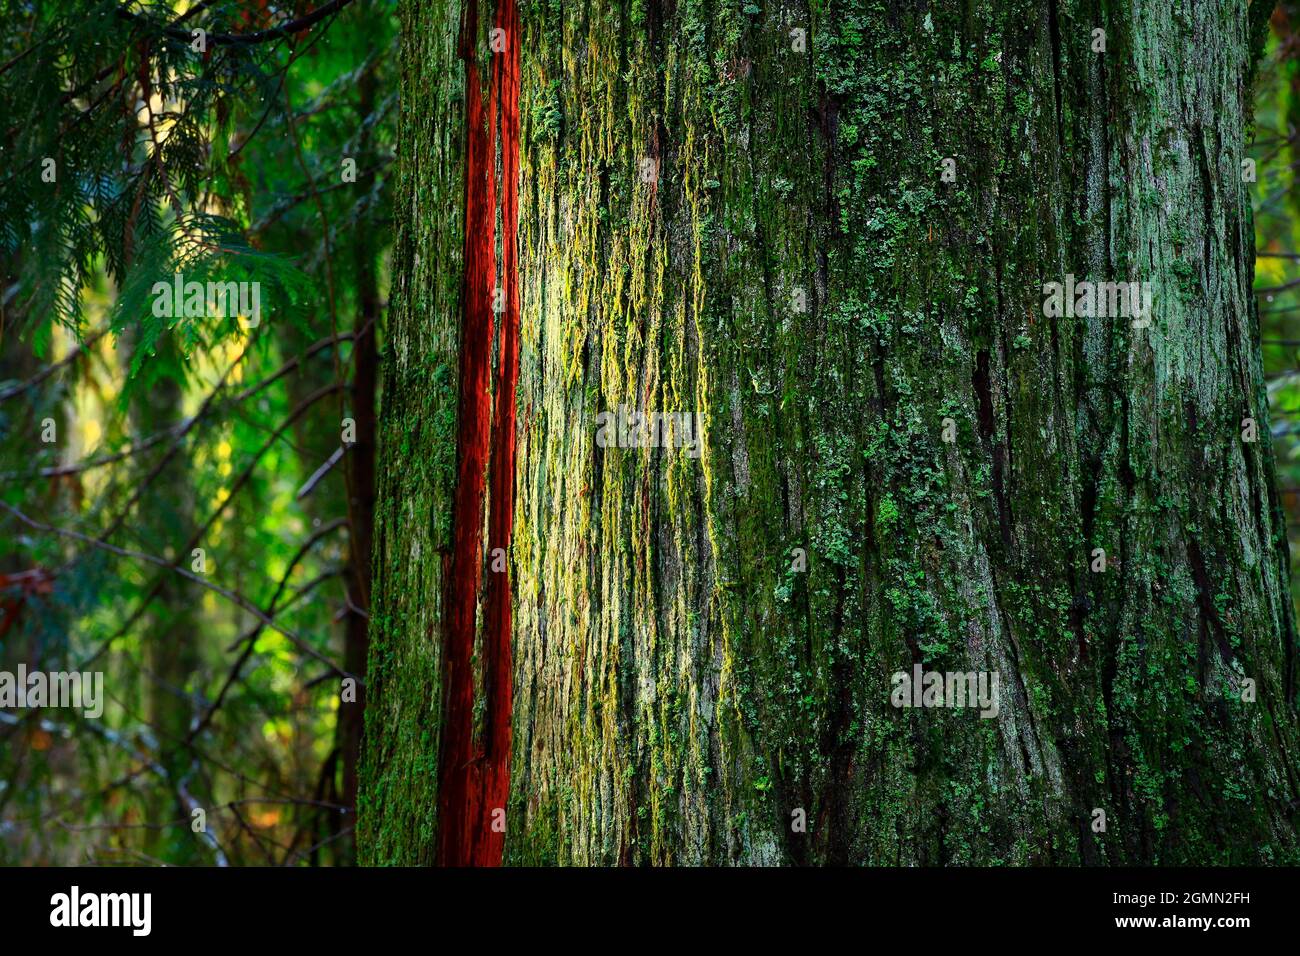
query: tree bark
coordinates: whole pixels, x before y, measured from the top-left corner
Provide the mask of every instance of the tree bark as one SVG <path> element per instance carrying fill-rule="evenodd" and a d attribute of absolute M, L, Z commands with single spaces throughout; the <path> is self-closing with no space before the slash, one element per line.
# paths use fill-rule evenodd
<path fill-rule="evenodd" d="M 385 377 L 370 694 L 361 797 L 362 858 L 369 862 L 991 864 L 1296 862 L 1299 855 L 1295 629 L 1252 296 L 1253 232 L 1242 170 L 1253 61 L 1267 11 L 1223 0 L 1175 0 L 1167 5 L 987 0 L 959 5 L 647 2 L 531 8 L 489 62 L 490 31 L 502 9 L 471 3 L 404 4 L 403 105 L 391 349 Z M 896 708 L 895 673 L 997 672 L 999 713 L 988 720 L 969 708 Z M 1047 314 L 1044 283 L 1077 281 L 1151 283 L 1150 328 L 1127 319 Z M 700 423 L 700 448 L 612 447 L 597 440 L 601 412 L 685 413 Z M 509 289 L 511 147 L 518 146 L 518 383 L 510 382 L 511 302 L 483 329 L 481 299 L 492 287 Z M 444 786 L 471 763 L 481 778 L 509 777 L 500 855 L 485 833 L 492 787 Z M 521 130 L 513 144 L 497 64 L 519 55 Z M 496 400 L 485 438 L 465 425 L 500 395 L 517 394 L 517 441 Z M 510 547 L 506 577 L 493 577 L 492 515 L 507 513 Z M 450 813 L 484 850 L 441 855 Z M 474 672 L 466 683 L 462 610 L 472 596 Z M 467 384 L 467 351 L 496 355 L 489 374 Z M 493 582 L 508 587 L 506 644 L 492 606 Z M 509 481 L 493 481 L 498 446 L 516 461 Z"/>
<path fill-rule="evenodd" d="M 156 762 L 165 772 L 165 778 L 157 779 L 146 792 L 146 853 L 153 859 L 192 865 L 205 857 L 206 849 L 191 831 L 191 807 L 185 796 L 191 789 L 205 794 L 206 784 L 198 774 L 193 753 L 184 745 L 195 717 L 194 682 L 201 663 L 196 637 L 199 632 L 199 599 L 193 584 L 170 572 L 161 581 L 144 620 L 143 632 L 145 671 L 142 677 L 148 723 L 156 742 Z M 185 546 L 176 530 L 192 527 L 195 512 L 194 489 L 181 459 L 170 462 L 154 479 L 149 492 L 136 507 L 135 521 L 141 534 L 141 546 L 150 553 L 162 552 L 188 571 L 195 561 L 192 553 L 168 551 Z M 177 379 L 162 375 L 134 400 L 130 415 L 140 437 L 148 437 L 176 427 L 183 417 L 183 388 Z M 174 365 L 180 362 L 180 350 L 168 340 L 159 344 L 153 361 Z M 205 562 L 216 557 L 205 550 Z"/>

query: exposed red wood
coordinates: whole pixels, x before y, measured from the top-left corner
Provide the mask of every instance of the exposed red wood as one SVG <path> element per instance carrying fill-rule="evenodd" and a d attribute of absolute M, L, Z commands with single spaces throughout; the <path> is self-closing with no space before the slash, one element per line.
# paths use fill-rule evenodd
<path fill-rule="evenodd" d="M 517 269 L 517 215 L 519 132 L 519 27 L 515 0 L 498 4 L 495 26 L 504 31 L 505 50 L 492 56 L 486 111 L 471 42 L 462 49 L 466 60 L 466 225 L 462 303 L 457 485 L 453 511 L 453 544 L 448 586 L 446 704 L 440 784 L 439 862 L 445 865 L 500 865 L 504 844 L 503 821 L 509 786 L 512 690 L 511 601 L 508 571 L 491 573 L 483 584 L 485 561 L 495 548 L 509 549 L 513 515 L 519 316 Z M 484 727 L 475 735 L 473 657 L 480 596 L 483 603 Z M 496 390 L 492 392 L 491 348 L 498 264 L 505 303 L 497 330 L 499 345 Z M 501 261 L 497 261 L 495 227 L 498 208 L 496 169 L 498 131 L 501 150 Z M 488 507 L 486 552 L 483 546 L 484 507 Z M 475 26 L 472 10 L 465 30 L 472 37 Z M 490 496 L 484 498 L 490 464 Z"/>
<path fill-rule="evenodd" d="M 491 474 L 491 512 L 489 518 L 489 549 L 509 549 L 513 526 L 516 432 L 516 395 L 519 363 L 518 200 L 520 133 L 519 106 L 520 80 L 520 33 L 515 0 L 501 0 L 496 21 L 508 40 L 505 52 L 494 58 L 492 92 L 497 101 L 502 143 L 502 187 L 501 208 L 502 234 L 502 280 L 506 301 L 499 328 L 499 382 L 495 397 Z M 488 735 L 484 803 L 490 815 L 498 807 L 502 825 L 508 796 L 512 731 L 512 607 L 508 562 L 504 570 L 490 575 L 487 606 L 488 636 Z M 485 828 L 482 851 L 473 862 L 482 865 L 500 865 L 504 843 L 504 827 Z"/>

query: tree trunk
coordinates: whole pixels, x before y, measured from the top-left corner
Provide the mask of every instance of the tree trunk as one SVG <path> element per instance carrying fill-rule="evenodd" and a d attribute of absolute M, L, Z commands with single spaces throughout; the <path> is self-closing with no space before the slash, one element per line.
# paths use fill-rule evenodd
<path fill-rule="evenodd" d="M 1030 864 L 1279 862 L 1297 860 L 1296 636 L 1257 339 L 1249 194 L 1241 172 L 1253 56 L 1267 11 L 1221 0 L 1112 5 L 1042 2 L 798 4 L 624 3 L 535 7 L 515 31 L 512 2 L 404 4 L 403 112 L 391 346 L 384 391 L 368 724 L 360 809 L 361 853 L 370 862 Z M 996 718 L 970 707 L 896 707 L 897 677 L 917 668 L 997 678 Z M 1151 323 L 1052 309 L 1045 283 L 1149 282 Z M 663 446 L 698 434 L 698 447 L 645 447 L 600 416 L 620 410 L 679 414 Z M 511 131 L 512 58 L 519 57 L 522 130 Z M 503 527 L 510 543 L 507 572 L 491 570 Z M 518 382 L 511 382 L 511 329 L 519 328 Z M 490 54 L 493 25 L 506 29 L 504 51 Z"/>
<path fill-rule="evenodd" d="M 376 392 L 379 361 L 376 326 L 379 308 L 374 245 L 368 224 L 363 219 L 353 232 L 352 247 L 358 299 L 354 326 L 350 406 L 356 427 L 356 442 L 348 449 L 346 480 L 347 507 L 350 519 L 349 562 L 346 591 L 350 607 L 345 619 L 343 666 L 348 673 L 364 675 L 369 650 L 368 619 L 370 605 L 377 424 Z M 331 815 L 336 828 L 345 821 L 354 828 L 358 774 L 364 727 L 365 687 L 359 685 L 355 701 L 340 704 L 335 739 L 341 762 L 341 801 L 350 816 Z M 358 81 L 358 117 L 363 126 L 359 138 L 359 158 L 369 167 L 373 163 L 368 121 L 373 110 L 376 84 L 374 72 L 367 69 Z M 366 171 L 358 181 L 362 192 L 372 191 L 374 174 Z M 343 849 L 345 857 L 355 862 L 355 831 Z"/>
<path fill-rule="evenodd" d="M 191 805 L 186 795 L 192 790 L 205 795 L 206 785 L 196 773 L 194 754 L 184 745 L 195 717 L 193 684 L 201 663 L 196 637 L 199 633 L 199 589 L 171 571 L 162 578 L 144 619 L 145 691 L 148 723 L 156 741 L 156 763 L 165 773 L 165 778 L 155 779 L 147 791 L 145 852 L 153 859 L 192 865 L 206 858 L 207 850 L 191 830 Z M 196 561 L 191 551 L 180 551 L 185 542 L 177 530 L 192 528 L 195 508 L 194 490 L 181 458 L 168 463 L 154 479 L 150 491 L 136 507 L 135 522 L 144 551 L 163 554 L 187 571 Z M 132 403 L 132 420 L 141 439 L 178 427 L 183 415 L 183 388 L 177 379 L 162 375 Z M 153 361 L 172 365 L 181 361 L 178 348 L 168 340 L 160 343 Z M 204 563 L 216 556 L 205 550 Z"/>

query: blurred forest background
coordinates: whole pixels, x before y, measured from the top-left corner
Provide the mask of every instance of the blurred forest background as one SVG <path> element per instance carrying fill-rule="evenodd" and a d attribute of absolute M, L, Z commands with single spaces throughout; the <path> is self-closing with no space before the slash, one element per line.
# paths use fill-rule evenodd
<path fill-rule="evenodd" d="M 376 0 L 317 2 L 44 3 L 0 0 L 0 513 L 0 670 L 104 670 L 106 704 L 98 721 L 71 710 L 0 711 L 0 864 L 338 865 L 354 862 L 352 809 L 363 697 L 343 703 L 344 680 L 365 670 L 377 382 L 389 281 L 390 191 L 399 90 L 395 3 Z M 1275 12 L 1257 80 L 1253 149 L 1258 302 L 1273 435 L 1296 556 L 1300 517 L 1300 3 L 1285 2 Z M 174 273 L 262 282 L 261 319 L 155 317 L 151 283 Z"/>
<path fill-rule="evenodd" d="M 106 705 L 100 721 L 71 710 L 0 712 L 0 863 L 345 864 L 355 859 L 351 834 L 361 707 L 340 704 L 343 675 L 364 673 L 377 356 L 387 295 L 388 203 L 398 93 L 395 3 L 32 3 L 0 2 L 0 503 L 0 669 L 104 670 Z M 154 318 L 150 287 L 176 271 L 189 280 L 260 280 L 261 318 Z M 44 158 L 54 158 L 54 183 L 41 180 Z M 42 441 L 50 419 L 57 440 Z"/>

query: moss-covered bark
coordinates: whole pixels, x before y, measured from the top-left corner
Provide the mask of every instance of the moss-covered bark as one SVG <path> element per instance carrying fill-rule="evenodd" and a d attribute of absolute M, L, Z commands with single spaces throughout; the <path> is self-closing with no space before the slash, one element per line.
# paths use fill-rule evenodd
<path fill-rule="evenodd" d="M 522 328 L 513 540 L 513 751 L 505 862 L 806 863 L 1274 862 L 1297 859 L 1295 633 L 1258 352 L 1249 199 L 1241 179 L 1254 13 L 1233 2 L 1086 4 L 992 1 L 955 4 L 538 3 L 524 7 L 519 265 Z M 455 365 L 437 345 L 458 328 L 463 209 L 464 71 L 456 57 L 458 5 L 408 3 L 395 324 L 387 378 L 362 851 L 371 861 L 427 861 L 434 841 L 443 577 L 454 476 Z M 970 709 L 896 709 L 890 702 L 892 672 L 998 671 L 1000 715 L 985 721 Z M 1044 316 L 1042 284 L 1066 278 L 1152 283 L 1153 322 Z M 703 451 L 598 446 L 597 414 L 619 408 L 701 415 Z M 1242 418 L 1256 421 L 1260 442 L 1242 441 Z"/>
<path fill-rule="evenodd" d="M 358 798 L 358 854 L 364 863 L 432 863 L 437 837 L 437 775 L 441 733 L 445 563 L 450 553 L 450 516 L 456 469 L 457 352 L 464 224 L 464 74 L 456 57 L 461 5 L 459 3 L 402 4 L 402 104 L 391 305 L 383 378 L 379 476 L 376 506 L 365 741 Z"/>

